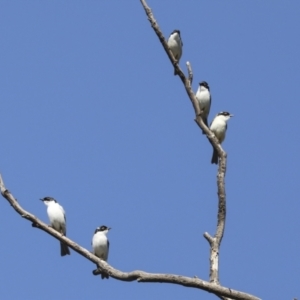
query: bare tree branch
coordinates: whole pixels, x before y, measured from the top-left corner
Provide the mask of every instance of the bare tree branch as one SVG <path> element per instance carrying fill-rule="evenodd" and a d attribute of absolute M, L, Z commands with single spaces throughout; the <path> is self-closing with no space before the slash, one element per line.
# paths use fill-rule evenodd
<path fill-rule="evenodd" d="M 219 249 L 224 234 L 226 215 L 226 204 L 225 181 L 226 166 L 227 154 L 222 148 L 218 140 L 210 130 L 205 125 L 202 120 L 200 108 L 191 87 L 193 76 L 190 63 L 187 61 L 187 65 L 189 77 L 186 78 L 173 56 L 161 31 L 156 21 L 150 8 L 147 4 L 145 0 L 140 0 L 143 6 L 149 21 L 152 27 L 159 39 L 161 43 L 178 74 L 192 103 L 196 116 L 195 121 L 200 128 L 206 133 L 207 137 L 212 145 L 217 151 L 220 158 L 217 177 L 218 197 L 219 201 L 218 204 L 217 227 L 214 237 L 210 236 L 207 232 L 203 234 L 209 243 L 210 247 L 210 282 L 219 285 L 219 274 L 218 270 L 219 262 Z"/>
<path fill-rule="evenodd" d="M 60 241 L 62 241 L 75 251 L 97 265 L 99 269 L 92 272 L 95 275 L 103 273 L 107 273 L 111 277 L 123 281 L 154 282 L 169 283 L 200 289 L 212 293 L 229 297 L 233 299 L 242 300 L 260 300 L 260 299 L 245 293 L 233 290 L 229 288 L 219 286 L 202 280 L 197 278 L 190 278 L 188 277 L 170 274 L 155 274 L 142 271 L 134 271 L 126 273 L 118 270 L 114 268 L 96 256 L 67 237 L 62 235 L 51 227 L 46 224 L 33 215 L 22 208 L 12 194 L 5 187 L 1 174 L 0 175 L 0 188 L 2 196 L 9 202 L 15 211 L 27 220 L 33 223 L 32 226 L 40 229 L 44 231 Z"/>
<path fill-rule="evenodd" d="M 184 85 L 185 89 L 192 104 L 196 115 L 195 121 L 200 128 L 205 132 L 209 141 L 216 150 L 220 158 L 220 162 L 225 160 L 227 156 L 226 152 L 223 150 L 218 140 L 215 136 L 206 126 L 203 121 L 201 117 L 201 111 L 192 89 L 191 85 L 189 83 L 191 78 L 186 78 L 172 54 L 172 53 L 168 47 L 167 43 L 158 25 L 157 21 L 156 21 L 150 8 L 147 4 L 145 0 L 140 0 L 141 4 L 142 4 L 147 16 L 150 23 L 152 27 L 159 39 L 171 62 L 179 76 L 181 80 Z M 226 161 L 223 163 L 224 167 L 222 169 L 225 175 L 226 167 Z M 219 170 L 220 172 L 220 167 Z"/>
<path fill-rule="evenodd" d="M 159 39 L 170 60 L 184 85 L 187 93 L 191 101 L 195 111 L 196 117 L 196 122 L 200 128 L 204 130 L 207 135 L 209 135 L 209 139 L 213 144 L 213 140 L 215 147 L 219 147 L 219 143 L 213 134 L 205 125 L 202 120 L 200 116 L 200 108 L 191 87 L 189 84 L 189 79 L 187 79 L 182 71 L 179 66 L 172 53 L 169 49 L 166 41 L 154 17 L 150 8 L 144 0 L 140 0 L 143 6 L 149 21 L 152 27 Z M 218 153 L 219 155 L 219 150 Z"/>
<path fill-rule="evenodd" d="M 192 87 L 193 78 L 193 74 L 190 62 L 188 60 L 186 63 L 188 71 L 188 77 L 190 88 Z"/>
<path fill-rule="evenodd" d="M 214 237 L 210 236 L 206 231 L 203 236 L 206 238 L 210 245 L 210 282 L 217 284 L 219 284 L 219 273 L 218 269 L 219 263 L 219 250 L 220 246 L 224 233 L 225 228 L 226 212 L 226 203 L 225 182 L 226 160 L 226 155 L 219 163 L 219 167 L 217 177 L 218 193 L 218 197 L 219 201 L 218 204 L 217 227 L 216 232 Z"/>

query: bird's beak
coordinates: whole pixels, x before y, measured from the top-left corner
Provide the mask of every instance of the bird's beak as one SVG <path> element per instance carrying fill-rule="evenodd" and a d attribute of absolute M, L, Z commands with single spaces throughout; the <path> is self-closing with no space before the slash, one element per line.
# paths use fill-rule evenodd
<path fill-rule="evenodd" d="M 106 230 L 111 230 L 113 228 L 109 228 Z"/>
<path fill-rule="evenodd" d="M 38 200 L 44 201 L 44 199 L 40 199 Z"/>
<path fill-rule="evenodd" d="M 230 117 L 233 117 L 235 115 L 231 114 L 230 113 Z"/>

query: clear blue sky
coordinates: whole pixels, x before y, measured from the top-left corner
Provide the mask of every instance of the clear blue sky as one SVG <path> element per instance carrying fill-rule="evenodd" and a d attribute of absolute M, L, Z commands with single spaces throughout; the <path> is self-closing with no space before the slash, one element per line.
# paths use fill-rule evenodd
<path fill-rule="evenodd" d="M 216 183 L 216 166 L 210 164 L 212 148 L 193 120 L 194 112 L 179 78 L 173 75 L 173 69 L 162 47 L 150 26 L 140 2 L 136 1 L 0 1 L 0 54 L 1 144 L 0 171 L 7 186 L 25 209 L 47 222 L 46 208 L 38 199 L 45 196 L 55 197 L 66 209 L 68 225 L 67 236 L 91 250 L 91 238 L 96 227 L 103 224 L 111 226 L 109 264 L 123 271 L 140 270 L 171 273 L 208 279 L 209 247 L 202 235 L 206 231 L 215 233 L 217 206 Z M 285 299 L 300 298 L 300 243 L 299 190 L 300 148 L 298 127 L 300 64 L 299 19 L 300 1 L 171 1 L 147 0 L 166 38 L 173 29 L 180 29 L 184 45 L 181 67 L 186 71 L 185 62 L 190 60 L 194 73 L 194 91 L 199 81 L 206 80 L 210 85 L 213 98 L 210 119 L 219 111 L 226 110 L 236 115 L 230 120 L 224 148 L 228 153 L 228 166 L 226 180 L 228 210 L 226 228 L 220 254 L 220 280 L 224 286 L 251 293 L 264 299 Z M 74 252 L 68 257 L 60 258 L 58 241 L 36 229 L 14 212 L 5 199 L 1 199 L 1 242 L 0 295 L 1 299 L 65 299 L 217 299 L 203 291 L 165 284 L 125 283 L 111 279 L 104 281 L 92 275 L 94 265 Z"/>

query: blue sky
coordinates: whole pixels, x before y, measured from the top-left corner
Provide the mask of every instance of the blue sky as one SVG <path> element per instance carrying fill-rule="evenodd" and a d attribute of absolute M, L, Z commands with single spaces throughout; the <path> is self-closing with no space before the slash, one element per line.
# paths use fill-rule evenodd
<path fill-rule="evenodd" d="M 0 170 L 6 185 L 24 208 L 48 223 L 46 208 L 38 199 L 45 196 L 55 197 L 66 209 L 68 223 L 67 236 L 91 250 L 91 238 L 96 227 L 104 224 L 113 228 L 109 234 L 111 246 L 109 260 L 112 266 L 124 271 L 139 270 L 194 276 L 207 280 L 209 273 L 209 247 L 202 235 L 206 231 L 215 233 L 217 206 L 216 181 L 216 167 L 210 164 L 212 148 L 195 123 L 193 109 L 179 78 L 173 75 L 173 68 L 151 27 L 139 1 L 0 1 L 0 53 L 1 145 Z M 194 91 L 199 81 L 205 80 L 210 84 L 213 101 L 209 119 L 223 109 L 235 114 L 229 123 L 224 149 L 229 153 L 226 185 L 228 210 L 225 234 L 220 251 L 220 280 L 224 286 L 251 293 L 264 299 L 290 299 L 300 296 L 299 273 L 300 269 L 299 200 L 297 193 L 299 182 L 299 135 L 296 129 L 299 110 L 300 49 L 299 36 L 299 1 L 175 1 L 147 0 L 166 38 L 173 29 L 180 29 L 184 45 L 181 67 L 186 73 L 185 62 L 190 60 L 194 73 Z M 73 251 L 71 256 L 62 259 L 59 254 L 59 242 L 24 221 L 2 198 L 1 202 L 1 240 L 0 297 L 4 299 L 46 299 L 217 299 L 203 291 L 164 284 L 125 283 L 111 279 L 103 281 L 91 274 L 94 265 Z"/>

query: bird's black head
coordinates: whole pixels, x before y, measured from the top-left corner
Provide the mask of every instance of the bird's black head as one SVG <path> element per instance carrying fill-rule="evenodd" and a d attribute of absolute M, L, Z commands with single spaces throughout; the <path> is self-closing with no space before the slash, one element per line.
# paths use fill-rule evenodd
<path fill-rule="evenodd" d="M 207 82 L 205 81 L 203 81 L 198 84 L 201 86 L 203 86 L 209 90 L 209 86 Z"/>
<path fill-rule="evenodd" d="M 97 227 L 95 231 L 95 233 L 100 232 L 107 231 L 111 229 L 111 228 L 106 227 L 108 226 L 102 225 L 101 227 Z"/>
<path fill-rule="evenodd" d="M 228 112 L 221 112 L 217 114 L 219 115 L 217 116 L 224 116 L 229 118 L 234 116 Z"/>
<path fill-rule="evenodd" d="M 174 29 L 176 30 L 173 30 L 171 34 L 178 33 L 179 37 L 180 35 L 180 30 Z"/>
<path fill-rule="evenodd" d="M 42 200 L 40 201 L 47 202 L 52 202 L 52 201 L 56 203 L 57 202 L 54 198 L 50 197 L 45 197 L 39 200 Z"/>

